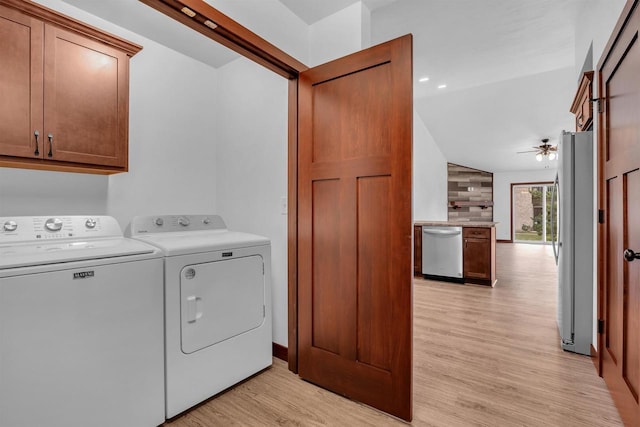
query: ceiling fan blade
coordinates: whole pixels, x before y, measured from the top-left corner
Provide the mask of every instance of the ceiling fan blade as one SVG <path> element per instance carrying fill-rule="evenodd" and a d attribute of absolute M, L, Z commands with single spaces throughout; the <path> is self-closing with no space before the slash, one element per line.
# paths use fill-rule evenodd
<path fill-rule="evenodd" d="M 523 151 L 517 152 L 517 154 L 528 153 L 534 153 L 538 151 L 539 150 L 531 150 L 527 151 Z"/>

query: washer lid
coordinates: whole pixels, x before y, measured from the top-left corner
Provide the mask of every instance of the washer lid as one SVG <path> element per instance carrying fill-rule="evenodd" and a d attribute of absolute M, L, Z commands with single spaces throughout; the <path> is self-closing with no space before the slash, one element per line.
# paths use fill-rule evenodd
<path fill-rule="evenodd" d="M 158 233 L 138 235 L 134 237 L 160 248 L 166 256 L 173 256 L 233 249 L 252 246 L 269 245 L 270 241 L 265 237 L 246 233 L 236 232 L 225 230 L 210 230 L 206 231 L 198 231 Z"/>
<path fill-rule="evenodd" d="M 110 258 L 154 253 L 155 249 L 141 242 L 123 237 L 116 238 L 52 241 L 35 244 L 31 243 L 0 246 L 0 270 L 4 269 L 52 264 L 86 260 Z"/>

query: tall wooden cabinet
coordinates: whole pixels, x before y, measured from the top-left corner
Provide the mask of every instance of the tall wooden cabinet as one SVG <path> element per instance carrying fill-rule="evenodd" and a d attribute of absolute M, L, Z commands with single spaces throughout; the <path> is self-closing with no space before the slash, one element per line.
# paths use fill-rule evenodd
<path fill-rule="evenodd" d="M 31 2 L 19 0 L 0 0 L 0 93 L 0 162 L 1 166 L 99 173 L 125 172 L 128 167 L 128 134 L 129 58 L 139 51 L 141 47 Z"/>

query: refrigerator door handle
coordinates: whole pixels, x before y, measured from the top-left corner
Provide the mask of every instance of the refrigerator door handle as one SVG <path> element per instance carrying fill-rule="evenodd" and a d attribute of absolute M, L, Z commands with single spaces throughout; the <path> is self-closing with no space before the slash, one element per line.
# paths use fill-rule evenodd
<path fill-rule="evenodd" d="M 559 193 L 559 181 L 558 174 L 556 174 L 552 191 L 552 195 L 551 224 L 551 234 L 552 246 L 554 254 L 556 265 L 558 265 L 560 242 L 555 243 L 559 237 L 559 221 L 558 224 L 558 232 L 556 235 L 556 230 L 555 225 L 556 221 L 554 221 L 554 212 L 558 209 L 558 220 L 560 216 L 559 213 L 560 208 Z M 553 203 L 555 200 L 558 195 L 558 200 L 556 203 L 556 209 L 553 209 Z"/>

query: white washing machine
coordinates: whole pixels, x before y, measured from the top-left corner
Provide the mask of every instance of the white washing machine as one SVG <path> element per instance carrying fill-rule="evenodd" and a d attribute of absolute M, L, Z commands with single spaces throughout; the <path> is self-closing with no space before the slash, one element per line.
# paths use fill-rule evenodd
<path fill-rule="evenodd" d="M 135 217 L 131 224 L 130 236 L 160 248 L 165 257 L 165 279 L 166 417 L 171 418 L 256 373 L 272 364 L 271 271 L 270 242 L 267 238 L 251 234 L 229 231 L 221 217 L 213 215 Z"/>
<path fill-rule="evenodd" d="M 62 217 L 0 217 L 0 427 L 61 426 L 112 426 L 151 427 L 164 423 L 164 385 L 162 255 L 156 248 L 123 236 L 116 219 L 104 216 L 66 216 Z"/>

